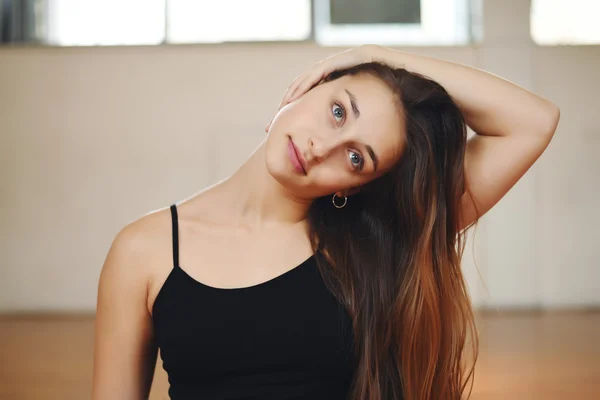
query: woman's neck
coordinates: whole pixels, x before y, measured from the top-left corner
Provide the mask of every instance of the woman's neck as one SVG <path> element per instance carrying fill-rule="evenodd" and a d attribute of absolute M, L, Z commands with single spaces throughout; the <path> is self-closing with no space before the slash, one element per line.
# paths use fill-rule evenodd
<path fill-rule="evenodd" d="M 263 141 L 243 164 L 230 176 L 220 183 L 216 189 L 219 197 L 219 202 L 233 218 L 251 229 L 261 229 L 273 225 L 305 223 L 306 214 L 311 201 L 299 198 L 291 193 L 274 178 L 268 171 L 265 164 L 265 141 Z"/>

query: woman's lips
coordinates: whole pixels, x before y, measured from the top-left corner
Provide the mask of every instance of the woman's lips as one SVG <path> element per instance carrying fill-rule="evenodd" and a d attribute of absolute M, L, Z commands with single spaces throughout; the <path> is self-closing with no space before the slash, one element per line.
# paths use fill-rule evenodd
<path fill-rule="evenodd" d="M 288 154 L 293 165 L 297 172 L 301 173 L 306 175 L 306 171 L 304 167 L 304 162 L 301 155 L 299 150 L 295 145 L 290 136 L 288 143 Z"/>

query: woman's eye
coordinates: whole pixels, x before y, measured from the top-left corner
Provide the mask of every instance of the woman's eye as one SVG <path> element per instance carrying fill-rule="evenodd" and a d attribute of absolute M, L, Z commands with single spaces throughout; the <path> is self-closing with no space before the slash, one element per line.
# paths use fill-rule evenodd
<path fill-rule="evenodd" d="M 339 104 L 335 103 L 332 107 L 332 111 L 333 115 L 337 122 L 343 122 L 343 121 L 345 117 L 345 110 L 343 106 Z"/>
<path fill-rule="evenodd" d="M 353 151 L 349 151 L 350 160 L 352 164 L 356 169 L 361 170 L 363 165 L 363 159 L 361 155 L 360 154 Z"/>

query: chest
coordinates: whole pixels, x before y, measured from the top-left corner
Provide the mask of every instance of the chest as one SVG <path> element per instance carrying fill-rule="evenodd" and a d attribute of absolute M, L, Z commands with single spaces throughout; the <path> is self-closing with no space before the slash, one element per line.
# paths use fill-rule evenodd
<path fill-rule="evenodd" d="M 307 259 L 312 253 L 310 242 L 305 232 L 299 229 L 274 229 L 263 232 L 238 232 L 227 229 L 220 230 L 204 226 L 186 229 L 184 225 L 180 230 L 179 247 L 180 267 L 196 280 L 212 287 L 229 289 L 253 286 L 265 282 L 290 271 Z"/>
<path fill-rule="evenodd" d="M 154 319 L 155 331 L 165 369 L 171 375 L 190 381 L 217 379 L 228 377 L 251 376 L 261 371 L 280 372 L 290 374 L 312 375 L 321 377 L 334 376 L 351 371 L 353 360 L 353 337 L 351 320 L 345 309 L 324 285 L 314 260 L 310 258 L 285 274 L 255 286 L 236 289 L 217 289 L 196 281 L 182 270 L 174 270 L 157 299 Z"/>

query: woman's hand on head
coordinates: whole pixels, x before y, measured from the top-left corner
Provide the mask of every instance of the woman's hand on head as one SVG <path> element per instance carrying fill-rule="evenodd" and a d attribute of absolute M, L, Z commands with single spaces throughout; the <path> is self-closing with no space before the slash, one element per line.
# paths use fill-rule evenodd
<path fill-rule="evenodd" d="M 363 45 L 333 55 L 319 61 L 306 71 L 295 79 L 288 88 L 279 106 L 281 108 L 304 94 L 329 74 L 337 70 L 348 68 L 364 63 L 375 61 L 379 59 L 379 54 L 384 48 L 377 45 Z"/>
<path fill-rule="evenodd" d="M 385 48 L 377 45 L 363 45 L 333 55 L 319 61 L 306 71 L 297 77 L 287 89 L 279 106 L 278 111 L 287 104 L 299 98 L 317 84 L 328 75 L 337 70 L 348 68 L 364 63 L 382 60 Z M 271 123 L 269 123 L 264 131 L 268 131 Z"/>

